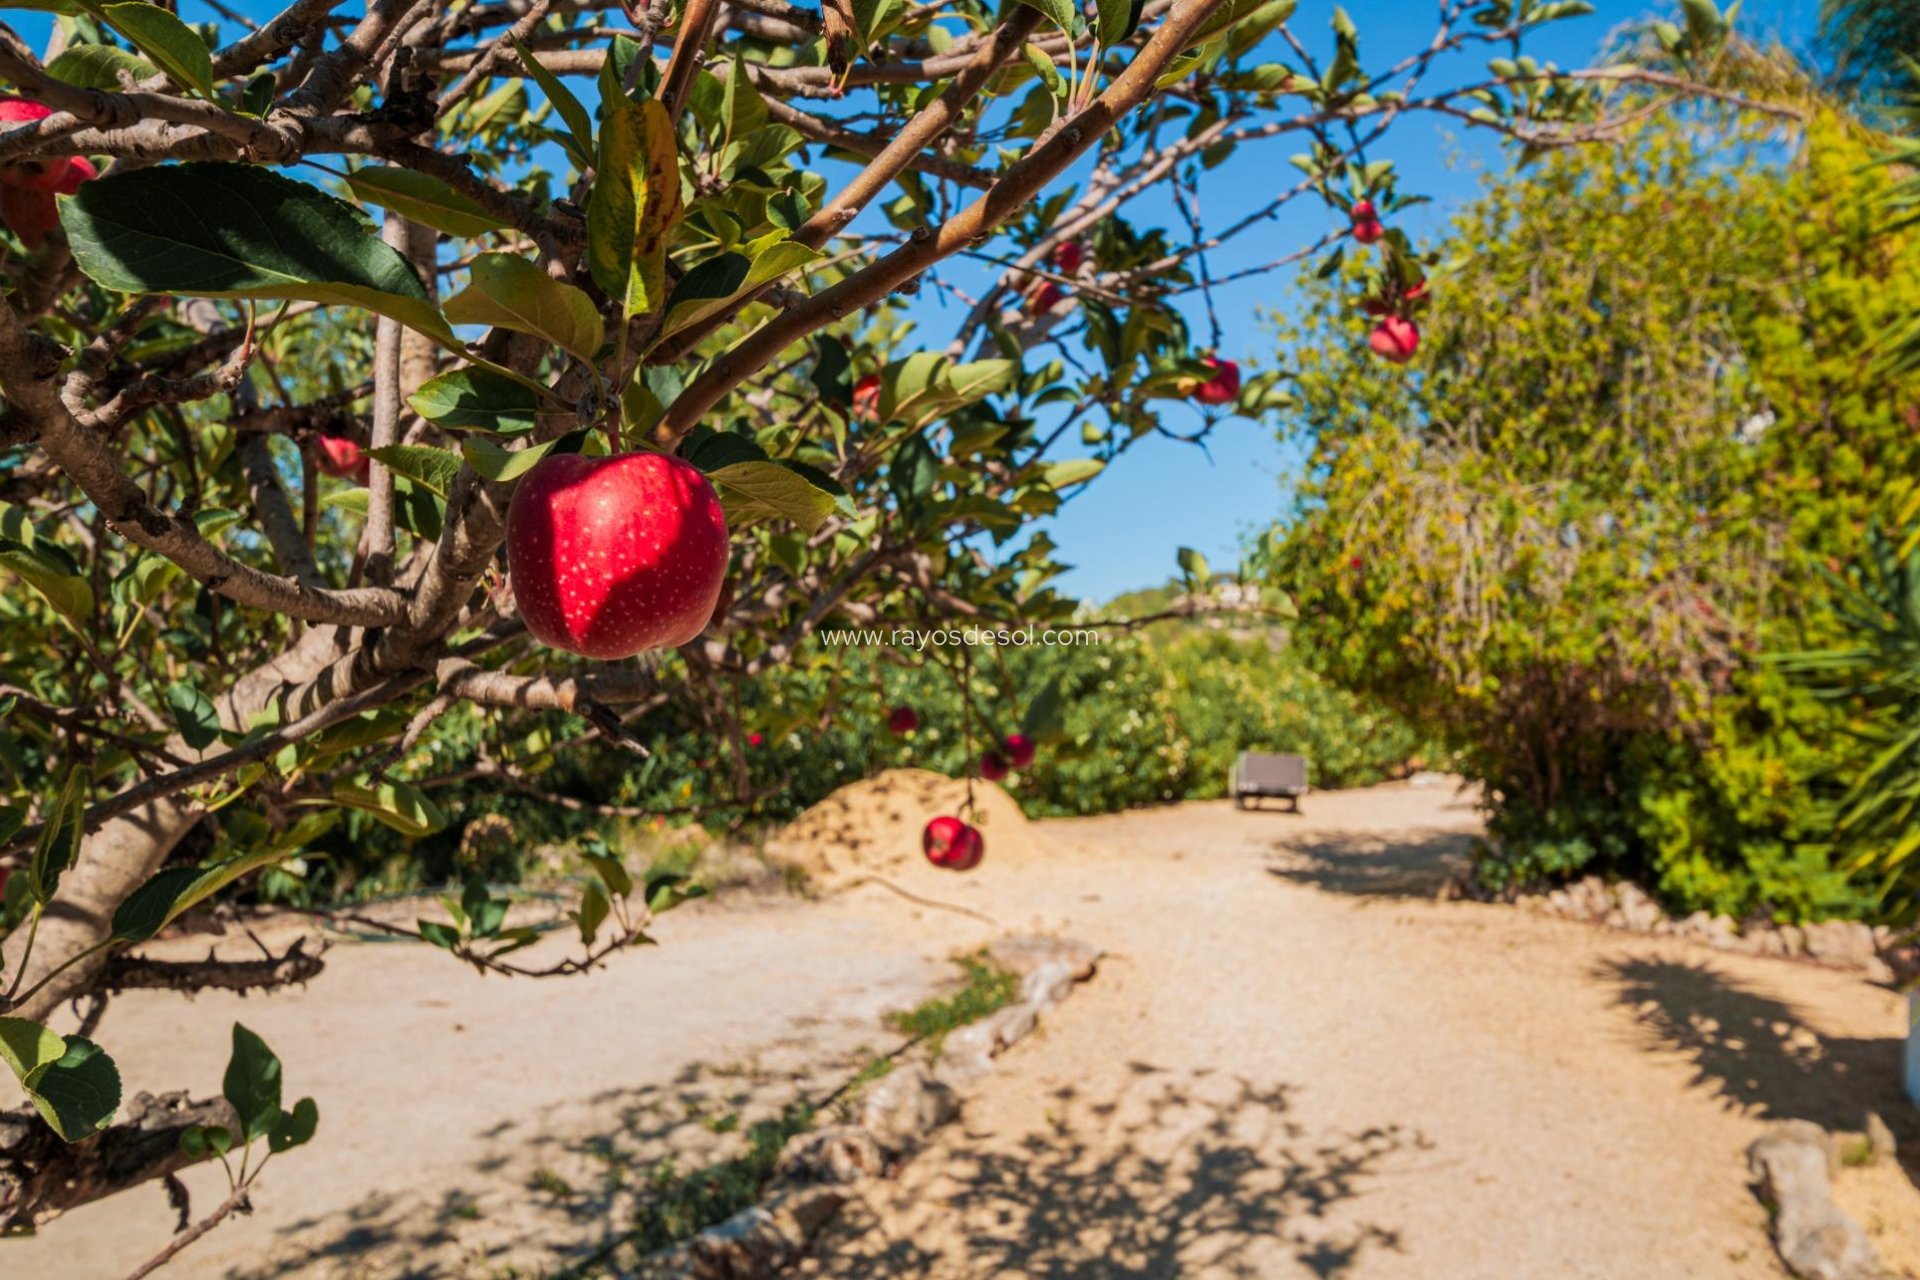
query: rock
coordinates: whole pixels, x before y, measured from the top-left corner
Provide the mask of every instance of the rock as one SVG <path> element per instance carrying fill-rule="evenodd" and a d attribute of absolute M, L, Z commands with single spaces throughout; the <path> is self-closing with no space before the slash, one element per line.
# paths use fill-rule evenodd
<path fill-rule="evenodd" d="M 1036 935 L 1017 935 L 994 942 L 988 947 L 988 955 L 999 966 L 1023 978 L 1041 968 L 1053 965 L 1066 965 L 1075 981 L 1084 981 L 1092 977 L 1102 952 L 1097 948 L 1078 940 Z"/>
<path fill-rule="evenodd" d="M 1021 986 L 1021 1001 L 1040 1010 L 1062 1002 L 1071 992 L 1076 980 L 1073 969 L 1064 961 L 1055 961 L 1038 967 L 1026 975 Z"/>
<path fill-rule="evenodd" d="M 959 1114 L 959 1098 L 952 1087 L 931 1075 L 924 1066 L 917 1063 L 898 1066 L 868 1089 L 862 1100 L 856 1123 L 871 1136 L 882 1150 L 897 1156 L 913 1149 L 931 1132 Z"/>
<path fill-rule="evenodd" d="M 797 1262 L 804 1255 L 814 1236 L 848 1199 L 847 1192 L 833 1187 L 809 1187 L 783 1193 L 741 1212 L 677 1246 L 641 1263 L 639 1276 L 691 1280 L 765 1280 Z"/>
<path fill-rule="evenodd" d="M 1705 942 L 1711 935 L 1711 917 L 1704 911 L 1697 911 L 1677 923 L 1676 932 L 1681 936 L 1690 940 Z"/>
<path fill-rule="evenodd" d="M 1776 1248 L 1789 1270 L 1802 1280 L 1878 1280 L 1882 1272 L 1876 1250 L 1861 1228 L 1832 1204 L 1830 1174 L 1834 1151 L 1824 1129 L 1807 1121 L 1790 1121 L 1775 1125 L 1748 1148 L 1748 1164 L 1761 1199 L 1774 1210 L 1773 1227 Z"/>
<path fill-rule="evenodd" d="M 1704 940 L 1707 944 L 1718 949 L 1729 950 L 1736 949 L 1740 941 L 1736 926 L 1731 917 L 1724 915 L 1716 915 L 1709 920 Z"/>
<path fill-rule="evenodd" d="M 1870 1151 L 1876 1160 L 1891 1160 L 1897 1156 L 1897 1142 L 1894 1134 L 1883 1118 L 1876 1112 L 1869 1110 L 1865 1115 L 1864 1131 Z"/>
<path fill-rule="evenodd" d="M 1622 926 L 1634 932 L 1649 933 L 1666 918 L 1661 906 L 1634 883 L 1623 883 L 1617 890 L 1617 912 L 1621 919 Z"/>
<path fill-rule="evenodd" d="M 1565 889 L 1555 889 L 1546 895 L 1546 903 L 1553 912 L 1560 915 L 1568 915 L 1573 913 L 1573 903 L 1571 897 Z"/>
<path fill-rule="evenodd" d="M 1871 927 L 1861 923 L 1844 921 L 1828 921 L 1804 927 L 1805 950 L 1811 957 L 1824 963 L 1847 968 L 1865 968 L 1868 962 L 1877 958 L 1878 951 Z"/>
<path fill-rule="evenodd" d="M 801 1183 L 852 1184 L 881 1174 L 885 1167 L 885 1155 L 873 1134 L 858 1125 L 836 1125 L 795 1135 L 782 1151 L 776 1171 L 783 1179 Z"/>

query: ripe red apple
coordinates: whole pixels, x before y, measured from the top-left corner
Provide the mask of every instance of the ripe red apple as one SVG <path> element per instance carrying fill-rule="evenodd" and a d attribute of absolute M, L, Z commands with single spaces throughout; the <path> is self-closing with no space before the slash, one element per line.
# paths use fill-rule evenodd
<path fill-rule="evenodd" d="M 877 374 L 867 374 L 858 379 L 854 387 L 852 397 L 853 417 L 865 421 L 875 421 L 878 416 L 881 393 L 881 380 Z"/>
<path fill-rule="evenodd" d="M 757 731 L 749 733 L 746 737 L 746 743 L 749 748 L 758 748 L 764 745 L 764 735 Z"/>
<path fill-rule="evenodd" d="M 56 194 L 74 194 L 82 183 L 98 176 L 93 164 L 82 156 L 47 160 L 24 160 L 0 165 L 0 217 L 29 250 L 39 248 L 58 223 Z M 30 123 L 54 114 L 45 104 L 11 96 L 0 95 L 0 128 Z"/>
<path fill-rule="evenodd" d="M 1042 280 L 1030 293 L 1027 305 L 1027 311 L 1030 316 L 1040 316 L 1050 311 L 1064 298 L 1064 292 L 1059 284 L 1051 280 Z"/>
<path fill-rule="evenodd" d="M 507 531 L 508 563 L 522 617 L 533 635 L 548 646 L 608 661 L 689 642 L 707 626 L 718 603 L 730 554 L 725 515 L 710 482 L 692 465 L 663 453 L 638 452 L 603 458 L 567 454 L 545 457 L 519 482 L 509 507 Z"/>
<path fill-rule="evenodd" d="M 1078 240 L 1069 240 L 1057 246 L 1052 256 L 1053 264 L 1058 271 L 1066 275 L 1072 275 L 1078 272 L 1085 259 L 1084 246 Z"/>
<path fill-rule="evenodd" d="M 1240 373 L 1236 362 L 1230 360 L 1224 361 L 1209 356 L 1202 358 L 1202 363 L 1215 373 L 1210 380 L 1199 385 L 1192 393 L 1192 397 L 1201 404 L 1217 406 L 1233 402 L 1238 396 L 1241 385 Z"/>
<path fill-rule="evenodd" d="M 367 484 L 370 472 L 370 460 L 366 458 L 357 442 L 343 437 L 321 435 L 316 438 L 316 464 L 323 473 L 338 478 L 350 479 L 361 485 Z"/>
<path fill-rule="evenodd" d="M 977 829 L 953 816 L 941 816 L 930 820 L 923 833 L 923 853 L 932 865 L 958 870 L 969 870 L 978 865 L 984 855 L 984 840 Z"/>
<path fill-rule="evenodd" d="M 1356 241 L 1365 245 L 1375 244 L 1385 236 L 1385 228 L 1378 216 L 1375 205 L 1369 200 L 1361 200 L 1352 207 L 1352 233 Z"/>
<path fill-rule="evenodd" d="M 1024 735 L 1016 733 L 1006 737 L 1003 742 L 1003 749 L 1008 760 L 1014 769 L 1024 769 L 1030 766 L 1035 758 L 1036 745 Z"/>
<path fill-rule="evenodd" d="M 903 735 L 915 731 L 919 726 L 920 721 L 913 708 L 904 705 L 895 707 L 889 712 L 887 723 L 890 731 L 896 735 Z"/>
<path fill-rule="evenodd" d="M 1007 759 L 995 751 L 986 751 L 981 757 L 979 763 L 979 775 L 987 781 L 996 782 L 1004 780 L 1010 772 Z"/>
<path fill-rule="evenodd" d="M 1411 360 L 1418 348 L 1420 340 L 1419 330 L 1413 322 L 1397 315 L 1383 317 L 1371 335 L 1368 343 L 1374 352 L 1392 363 L 1403 364 Z"/>

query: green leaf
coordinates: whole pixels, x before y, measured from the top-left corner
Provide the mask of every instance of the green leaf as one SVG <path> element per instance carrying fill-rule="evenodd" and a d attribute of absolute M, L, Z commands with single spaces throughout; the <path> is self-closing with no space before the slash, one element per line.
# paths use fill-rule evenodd
<path fill-rule="evenodd" d="M 587 881 L 583 887 L 580 907 L 573 917 L 578 927 L 583 945 L 591 945 L 610 911 L 610 902 L 606 888 L 599 880 Z"/>
<path fill-rule="evenodd" d="M 222 727 L 216 708 L 210 699 L 192 684 L 182 681 L 171 685 L 167 692 L 167 701 L 182 739 L 195 751 L 203 750 L 218 739 Z"/>
<path fill-rule="evenodd" d="M 470 428 L 505 433 L 531 430 L 541 405 L 539 395 L 533 388 L 515 380 L 484 369 L 466 368 L 443 373 L 427 381 L 409 399 L 410 406 L 423 417 L 446 429 Z"/>
<path fill-rule="evenodd" d="M 417 924 L 417 928 L 423 939 L 433 945 L 449 950 L 455 950 L 460 942 L 460 934 L 456 929 L 443 923 L 421 920 Z"/>
<path fill-rule="evenodd" d="M 1042 14 L 1064 33 L 1071 35 L 1075 26 L 1076 10 L 1071 0 L 1020 0 Z"/>
<path fill-rule="evenodd" d="M 1204 585 L 1210 578 L 1210 567 L 1205 556 L 1193 548 L 1183 546 L 1177 550 L 1177 561 L 1184 576 L 1195 583 Z"/>
<path fill-rule="evenodd" d="M 588 204 L 588 256 L 592 277 L 627 316 L 649 312 L 662 305 L 666 299 L 665 260 L 668 237 L 683 211 L 677 140 L 667 110 L 652 98 L 640 103 L 621 101 L 606 110 L 599 140 L 597 174 Z"/>
<path fill-rule="evenodd" d="M 397 444 L 365 451 L 367 456 L 383 463 L 396 474 L 418 483 L 442 498 L 446 497 L 453 479 L 462 465 L 462 457 L 448 450 L 416 445 Z"/>
<path fill-rule="evenodd" d="M 457 237 L 475 237 L 511 225 L 488 213 L 484 207 L 431 175 L 399 167 L 375 166 L 355 170 L 347 175 L 347 186 L 359 200 L 391 210 L 421 224 Z"/>
<path fill-rule="evenodd" d="M 747 499 L 754 505 L 790 520 L 808 533 L 814 532 L 840 505 L 841 499 L 795 468 L 771 461 L 747 461 L 720 467 L 708 473 L 712 480 Z"/>
<path fill-rule="evenodd" d="M 1051 58 L 1031 43 L 1024 43 L 1021 48 L 1022 56 L 1031 68 L 1037 73 L 1049 92 L 1058 95 L 1065 90 L 1065 82 Z"/>
<path fill-rule="evenodd" d="M 4 1060 L 23 1085 L 38 1072 L 61 1058 L 66 1050 L 63 1038 L 40 1024 L 19 1018 L 0 1016 L 0 1060 Z"/>
<path fill-rule="evenodd" d="M 32 1102 L 45 1120 L 66 1142 L 77 1142 L 106 1127 L 120 1104 L 122 1089 L 119 1072 L 112 1060 L 99 1046 L 84 1036 L 66 1036 L 64 1053 L 58 1060 L 40 1068 L 26 1082 Z"/>
<path fill-rule="evenodd" d="M 1096 458 L 1081 458 L 1064 460 L 1050 464 L 1042 471 L 1042 477 L 1051 488 L 1059 489 L 1087 481 L 1098 475 L 1105 467 L 1104 461 Z"/>
<path fill-rule="evenodd" d="M 938 477 L 939 460 L 925 440 L 917 434 L 904 440 L 896 451 L 889 468 L 888 482 L 904 507 L 926 500 L 932 492 Z"/>
<path fill-rule="evenodd" d="M 526 333 L 554 343 L 590 364 L 604 342 L 604 325 L 591 299 L 580 289 L 553 279 L 534 262 L 511 254 L 486 252 L 472 262 L 470 286 L 446 301 L 444 314 L 452 323 L 489 325 Z"/>
<path fill-rule="evenodd" d="M 93 281 L 115 291 L 226 298 L 295 299 L 372 311 L 422 332 L 458 354 L 464 352 L 406 258 L 371 232 L 354 206 L 260 166 L 194 161 L 135 169 L 83 184 L 77 194 L 59 204 L 76 263 Z"/>
<path fill-rule="evenodd" d="M 0 566 L 14 573 L 43 596 L 50 606 L 78 630 L 92 617 L 96 598 L 87 579 L 70 567 L 70 561 L 51 544 L 27 545 L 0 537 Z"/>
<path fill-rule="evenodd" d="M 277 1154 L 305 1144 L 312 1139 L 317 1129 L 318 1117 L 317 1104 L 310 1096 L 297 1102 L 291 1112 L 281 1112 L 267 1133 L 269 1150 Z"/>
<path fill-rule="evenodd" d="M 277 840 L 271 845 L 204 867 L 164 867 L 127 897 L 116 911 L 112 921 L 112 937 L 126 942 L 142 942 L 154 936 L 183 913 L 206 900 L 251 871 L 282 861 L 337 818 L 334 814 L 320 815 L 298 841 Z M 295 831 L 303 831 L 303 824 L 296 824 Z"/>
<path fill-rule="evenodd" d="M 630 874 L 617 858 L 605 854 L 583 853 L 583 857 L 612 894 L 623 898 L 631 894 L 634 884 Z"/>
<path fill-rule="evenodd" d="M 510 37 L 511 42 L 523 65 L 568 127 L 570 144 L 567 148 L 575 162 L 583 168 L 592 162 L 595 155 L 591 117 L 575 95 L 555 76 L 540 64 L 537 59 L 519 40 Z"/>
<path fill-rule="evenodd" d="M 53 898 L 62 874 L 78 860 L 84 836 L 84 820 L 88 775 L 85 767 L 76 765 L 68 773 L 59 795 L 45 817 L 29 867 L 29 883 L 36 902 L 43 906 Z"/>
<path fill-rule="evenodd" d="M 146 79 L 158 73 L 152 63 L 127 50 L 108 44 L 85 44 L 68 48 L 46 65 L 46 72 L 54 78 L 79 88 L 118 92 L 120 88 L 120 72 L 125 71 L 136 81 Z"/>
<path fill-rule="evenodd" d="M 1098 0 L 1097 32 L 1100 43 L 1108 47 L 1114 46 L 1131 37 L 1138 26 L 1143 8 L 1143 0 Z"/>
<path fill-rule="evenodd" d="M 370 788 L 351 783 L 337 783 L 332 794 L 334 802 L 367 813 L 383 824 L 406 836 L 417 838 L 445 828 L 448 820 L 444 811 L 425 795 L 404 782 L 389 779 Z"/>
<path fill-rule="evenodd" d="M 101 5 L 100 12 L 105 20 L 123 34 L 158 67 L 181 86 L 196 90 L 204 97 L 212 97 L 210 52 L 201 37 L 171 12 L 144 0 Z"/>
<path fill-rule="evenodd" d="M 236 1021 L 232 1033 L 233 1048 L 223 1081 L 223 1095 L 233 1107 L 239 1119 L 243 1141 L 251 1141 L 267 1134 L 281 1116 L 282 1064 L 261 1037 Z"/>
<path fill-rule="evenodd" d="M 724 310 L 734 298 L 755 291 L 819 257 L 818 252 L 789 239 L 784 232 L 773 232 L 745 246 L 746 253 L 723 253 L 696 265 L 676 284 L 669 299 L 659 337 L 667 337 Z"/>
<path fill-rule="evenodd" d="M 0 806 L 0 845 L 9 841 L 24 827 L 28 814 L 23 808 Z"/>
<path fill-rule="evenodd" d="M 550 453 L 576 452 L 585 441 L 587 431 L 573 432 L 553 440 L 511 451 L 505 450 L 483 437 L 470 437 L 463 440 L 461 446 L 463 456 L 479 475 L 493 481 L 502 482 L 514 479 L 525 473 Z"/>

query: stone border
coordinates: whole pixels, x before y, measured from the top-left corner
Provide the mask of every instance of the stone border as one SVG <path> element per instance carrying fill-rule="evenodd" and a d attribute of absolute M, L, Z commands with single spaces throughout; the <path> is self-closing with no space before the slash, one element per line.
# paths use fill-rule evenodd
<path fill-rule="evenodd" d="M 1888 927 L 1836 920 L 1798 927 L 1757 920 L 1742 924 L 1727 915 L 1709 916 L 1704 910 L 1677 920 L 1638 885 L 1626 880 L 1611 885 L 1595 874 L 1558 888 L 1514 894 L 1487 894 L 1472 883 L 1470 873 L 1448 881 L 1439 894 L 1440 898 L 1506 902 L 1530 911 L 1651 936 L 1673 937 L 1736 953 L 1810 962 L 1826 967 L 1863 973 L 1870 982 L 1903 985 L 1920 976 L 1920 945 L 1902 941 Z"/>
<path fill-rule="evenodd" d="M 806 1256 L 815 1238 L 866 1181 L 891 1173 L 923 1145 L 934 1130 L 959 1116 L 962 1090 L 995 1071 L 995 1058 L 1036 1029 L 1040 1014 L 1065 1000 L 1078 983 L 1091 979 L 1103 952 L 1083 942 L 1022 934 L 1005 938 L 986 948 L 992 961 L 1020 977 L 1019 1000 L 946 1036 L 937 1066 L 915 1059 L 901 1061 L 860 1095 L 856 1120 L 799 1133 L 783 1148 L 776 1177 L 761 1202 L 643 1261 L 624 1276 L 637 1280 L 770 1280 Z"/>
<path fill-rule="evenodd" d="M 1748 1147 L 1747 1158 L 1757 1195 L 1771 1212 L 1771 1230 L 1777 1254 L 1791 1274 L 1804 1280 L 1881 1280 L 1886 1274 L 1876 1249 L 1862 1228 L 1832 1203 L 1831 1179 L 1842 1158 L 1835 1139 L 1817 1124 L 1802 1119 L 1778 1123 Z M 1895 1146 L 1891 1133 L 1877 1115 L 1867 1113 L 1867 1140 L 1875 1158 L 1892 1158 Z"/>

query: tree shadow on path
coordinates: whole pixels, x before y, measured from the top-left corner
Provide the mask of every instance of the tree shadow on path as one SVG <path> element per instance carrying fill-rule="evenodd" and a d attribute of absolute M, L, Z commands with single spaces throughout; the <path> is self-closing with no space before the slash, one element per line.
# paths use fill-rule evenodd
<path fill-rule="evenodd" d="M 1694 1086 L 1708 1090 L 1731 1105 L 1769 1119 L 1806 1119 L 1831 1130 L 1859 1131 L 1866 1110 L 1877 1111 L 1897 1132 L 1902 1165 L 1909 1179 L 1920 1185 L 1920 1126 L 1901 1088 L 1902 1041 L 1896 1037 L 1860 1038 L 1820 1035 L 1793 1005 L 1748 987 L 1707 963 L 1647 958 L 1609 958 L 1598 965 L 1595 976 L 1618 986 L 1617 1002 L 1631 1009 L 1648 1046 L 1678 1052 L 1691 1063 Z"/>
<path fill-rule="evenodd" d="M 1405 832 L 1333 831 L 1276 840 L 1267 870 L 1274 877 L 1339 894 L 1366 897 L 1433 898 L 1449 879 L 1468 866 L 1474 837 L 1471 833 L 1438 830 Z"/>
<path fill-rule="evenodd" d="M 1196 1276 L 1232 1280 L 1286 1276 L 1345 1277 L 1366 1251 L 1401 1247 L 1397 1232 L 1359 1217 L 1355 1203 L 1396 1154 L 1425 1146 L 1421 1137 L 1397 1126 L 1311 1136 L 1289 1117 L 1289 1086 L 1260 1087 L 1221 1073 L 1174 1073 L 1136 1062 L 1132 1082 L 1115 1096 L 1098 1096 L 1069 1085 L 1050 1094 L 1049 1128 L 1008 1141 L 974 1131 L 951 1135 L 921 1158 L 938 1164 L 938 1175 L 915 1179 L 901 1191 L 907 1214 L 882 1228 L 857 1211 L 826 1246 L 827 1274 L 889 1277 L 1017 1275 L 1052 1280 L 1152 1280 Z"/>

